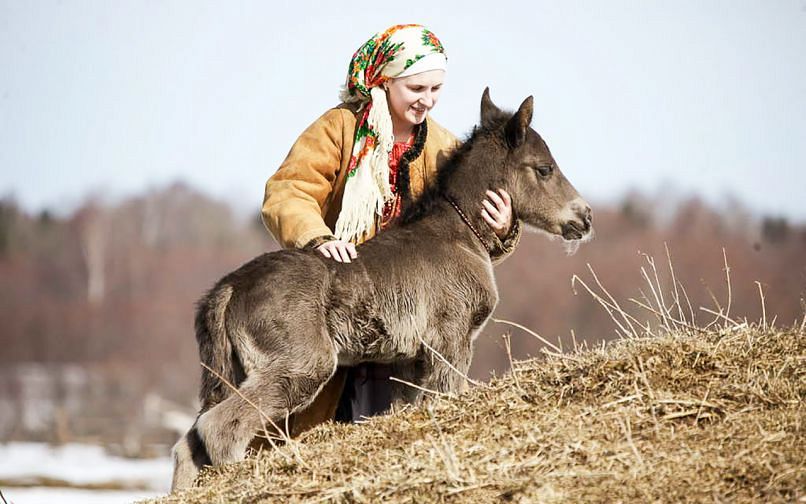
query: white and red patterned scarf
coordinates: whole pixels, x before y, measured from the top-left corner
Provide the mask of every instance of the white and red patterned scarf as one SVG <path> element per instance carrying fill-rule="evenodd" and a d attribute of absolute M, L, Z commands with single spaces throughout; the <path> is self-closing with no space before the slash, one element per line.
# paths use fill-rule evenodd
<path fill-rule="evenodd" d="M 445 69 L 446 57 L 442 44 L 434 34 L 421 25 L 409 24 L 394 26 L 374 36 L 359 48 L 353 56 L 349 66 L 347 80 L 340 97 L 344 103 L 361 103 L 341 211 L 336 224 L 335 235 L 341 240 L 360 242 L 373 230 L 383 213 L 384 204 L 394 199 L 389 180 L 389 157 L 394 144 L 392 121 L 383 84 L 390 79 L 401 77 L 436 69 Z"/>

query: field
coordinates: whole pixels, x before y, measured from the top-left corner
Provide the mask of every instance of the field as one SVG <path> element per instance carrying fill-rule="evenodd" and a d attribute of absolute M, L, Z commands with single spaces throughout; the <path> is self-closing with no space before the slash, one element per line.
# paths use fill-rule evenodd
<path fill-rule="evenodd" d="M 657 335 L 627 338 L 603 347 L 560 354 L 548 351 L 542 358 L 514 363 L 513 372 L 453 398 L 435 394 L 422 407 L 408 409 L 358 425 L 326 424 L 275 450 L 265 451 L 240 463 L 204 472 L 198 487 L 159 502 L 494 502 L 566 502 L 731 501 L 784 502 L 801 501 L 806 495 L 804 400 L 806 393 L 806 347 L 803 326 L 781 329 L 735 321 L 705 329 L 676 329 Z"/>

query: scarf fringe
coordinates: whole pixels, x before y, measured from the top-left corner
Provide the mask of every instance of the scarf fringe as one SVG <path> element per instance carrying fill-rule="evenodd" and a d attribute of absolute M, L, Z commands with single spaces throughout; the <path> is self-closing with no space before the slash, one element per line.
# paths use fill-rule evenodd
<path fill-rule="evenodd" d="M 391 201 L 394 197 L 389 181 L 389 157 L 394 144 L 394 132 L 385 92 L 381 86 L 371 88 L 372 105 L 367 118 L 368 126 L 377 134 L 376 147 L 359 161 L 355 173 L 346 185 L 343 200 L 343 205 L 336 224 L 335 235 L 338 239 L 346 241 L 361 241 L 376 225 L 382 214 L 385 202 Z M 366 141 L 365 137 L 353 149 L 354 154 L 360 152 Z"/>
<path fill-rule="evenodd" d="M 355 174 L 346 185 L 343 200 L 350 204 L 344 204 L 338 218 L 335 228 L 335 236 L 342 241 L 361 242 L 376 223 L 377 217 L 383 211 L 383 199 L 369 167 L 371 159 L 369 156 L 361 160 Z"/>

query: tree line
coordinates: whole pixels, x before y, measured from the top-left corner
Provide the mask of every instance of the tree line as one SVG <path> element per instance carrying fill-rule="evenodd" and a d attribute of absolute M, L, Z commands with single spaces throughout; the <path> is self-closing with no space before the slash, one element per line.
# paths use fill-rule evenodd
<path fill-rule="evenodd" d="M 31 363 L 47 366 L 76 365 L 134 378 L 132 389 L 106 392 L 135 404 L 150 393 L 193 409 L 200 368 L 193 328 L 194 303 L 218 278 L 257 255 L 278 248 L 263 227 L 257 215 L 246 219 L 237 216 L 228 204 L 178 183 L 112 204 L 89 198 L 67 215 L 25 212 L 10 198 L 0 199 L 0 363 L 7 369 Z M 768 313 L 778 315 L 778 324 L 789 324 L 803 314 L 802 299 L 806 294 L 806 227 L 779 217 L 753 217 L 739 205 L 718 211 L 696 198 L 678 202 L 672 209 L 638 193 L 628 195 L 618 204 L 594 206 L 595 238 L 569 257 L 559 242 L 526 231 L 516 252 L 496 269 L 501 301 L 493 317 L 515 322 L 566 348 L 585 341 L 592 344 L 615 336 L 610 318 L 586 293 L 572 290 L 571 276 L 590 277 L 589 264 L 608 291 L 625 306 L 644 295 L 641 270 L 646 254 L 655 258 L 660 274 L 668 279 L 666 248 L 670 251 L 676 276 L 686 288 L 698 317 L 708 320 L 708 313 L 697 309 L 727 298 L 726 273 L 731 277 L 732 313 L 757 319 L 762 311 L 757 280 L 762 286 Z M 478 379 L 506 369 L 510 362 L 501 334 L 510 333 L 513 358 L 537 355 L 543 344 L 525 331 L 491 321 L 479 338 L 472 373 Z M 8 399 L 19 393 L 13 378 L 0 379 L 0 398 Z M 730 270 L 725 271 L 723 248 Z"/>

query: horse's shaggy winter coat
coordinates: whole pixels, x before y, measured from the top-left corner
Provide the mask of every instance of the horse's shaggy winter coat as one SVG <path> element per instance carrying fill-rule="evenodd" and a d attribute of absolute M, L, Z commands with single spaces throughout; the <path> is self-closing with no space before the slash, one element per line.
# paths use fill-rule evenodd
<path fill-rule="evenodd" d="M 489 254 L 495 241 L 492 230 L 483 223 L 478 206 L 488 188 L 503 188 L 512 196 L 513 212 L 522 223 L 571 240 L 581 239 L 591 231 L 591 210 L 561 174 L 544 141 L 529 125 L 532 117 L 532 97 L 527 98 L 514 115 L 500 111 L 484 92 L 481 108 L 481 125 L 440 171 L 440 181 L 402 216 L 400 225 L 359 246 L 359 258 L 350 264 L 325 259 L 315 251 L 285 250 L 262 255 L 222 278 L 198 304 L 196 331 L 202 362 L 238 387 L 236 394 L 207 369 L 202 373 L 202 409 L 192 429 L 175 445 L 174 489 L 191 485 L 201 465 L 239 461 L 263 423 L 258 410 L 280 425 L 285 416 L 310 404 L 338 366 L 370 361 L 393 364 L 393 376 L 423 388 L 443 392 L 461 391 L 471 361 L 473 340 L 494 309 L 498 296 Z M 396 401 L 417 402 L 421 391 L 396 381 L 392 393 Z"/>

